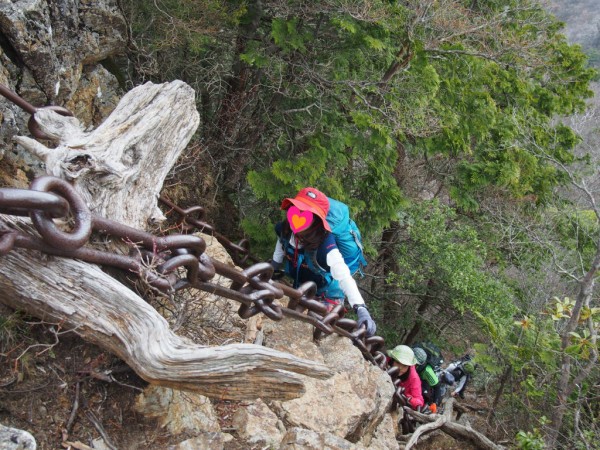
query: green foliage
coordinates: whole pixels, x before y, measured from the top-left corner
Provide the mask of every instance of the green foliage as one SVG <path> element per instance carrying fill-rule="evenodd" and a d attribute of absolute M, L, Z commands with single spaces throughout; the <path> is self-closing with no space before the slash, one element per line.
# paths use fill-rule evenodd
<path fill-rule="evenodd" d="M 388 281 L 414 293 L 422 295 L 435 295 L 438 299 L 442 299 L 461 313 L 470 312 L 489 318 L 495 323 L 505 323 L 511 318 L 514 311 L 512 292 L 501 280 L 487 271 L 485 262 L 486 250 L 484 243 L 479 239 L 475 230 L 459 222 L 454 210 L 435 201 L 409 205 L 404 211 L 401 223 L 405 226 L 407 238 L 396 250 L 399 272 L 389 274 Z"/>
<path fill-rule="evenodd" d="M 153 4 L 136 4 L 139 16 L 134 29 L 167 64 L 166 77 L 197 81 L 212 90 L 201 105 L 206 129 L 223 114 L 239 113 L 250 120 L 247 131 L 239 133 L 238 143 L 220 144 L 219 129 L 214 130 L 212 157 L 218 161 L 238 147 L 251 156 L 242 169 L 253 192 L 243 191 L 250 201 L 279 199 L 310 183 L 350 204 L 367 238 L 374 236 L 395 219 L 399 203 L 404 201 L 398 173 L 405 161 L 397 158 L 401 148 L 413 156 L 440 157 L 456 160 L 445 181 L 457 206 L 475 211 L 482 188 L 499 185 L 516 198 L 533 194 L 541 202 L 564 178 L 535 151 L 537 147 L 549 148 L 563 161 L 569 161 L 576 138 L 564 125 L 548 126 L 554 116 L 580 110 L 589 93 L 588 84 L 594 72 L 586 68 L 586 58 L 579 47 L 569 45 L 559 33 L 560 25 L 533 3 L 517 8 L 508 0 L 464 7 L 459 3 L 432 4 L 426 20 L 417 20 L 420 8 L 416 0 L 404 3 L 372 1 L 363 12 L 329 0 L 306 8 L 292 1 L 286 4 L 207 0 L 197 3 L 167 1 L 157 10 Z M 217 82 L 208 61 L 219 63 L 232 60 L 232 84 Z M 241 107 L 225 91 L 230 86 L 241 87 L 261 100 Z M 258 223 L 252 211 L 243 211 L 247 224 Z M 252 128 L 264 130 L 248 145 L 245 135 L 255 133 Z M 478 34 L 468 33 L 462 28 L 477 22 Z M 227 100 L 220 111 L 217 101 Z M 226 42 L 237 43 L 229 50 Z"/>
<path fill-rule="evenodd" d="M 282 157 L 267 166 L 249 171 L 248 182 L 259 199 L 281 198 L 282 191 L 289 196 L 303 186 L 315 185 L 331 196 L 349 203 L 360 227 L 366 235 L 377 233 L 394 217 L 402 196 L 394 176 L 395 162 L 397 158 L 395 130 L 375 108 L 370 108 L 371 96 L 378 96 L 376 82 L 395 51 L 393 31 L 402 24 L 397 24 L 391 29 L 380 24 L 358 21 L 350 16 L 336 15 L 320 19 L 318 34 L 309 24 L 311 20 L 301 22 L 276 19 L 272 25 L 272 37 L 282 52 L 274 54 L 271 63 L 276 66 L 287 63 L 286 55 L 294 50 L 309 55 L 314 65 L 310 67 L 301 66 L 294 69 L 296 75 L 295 84 L 285 85 L 288 94 L 284 102 L 286 107 L 300 110 L 310 105 L 314 108 L 295 113 L 293 123 L 285 116 L 287 128 L 299 126 L 315 130 L 300 143 L 280 141 L 279 145 L 294 145 L 300 151 L 284 152 Z M 322 50 L 335 43 L 335 52 Z M 323 80 L 323 85 L 315 84 L 315 76 Z M 381 7 L 389 14 L 394 8 Z"/>
<path fill-rule="evenodd" d="M 501 57 L 504 63 L 496 59 L 486 59 L 490 46 L 483 50 L 478 40 L 464 40 L 427 52 L 427 64 L 434 68 L 442 81 L 439 92 L 430 105 L 440 119 L 441 131 L 411 144 L 414 152 L 431 155 L 441 153 L 460 159 L 451 187 L 452 198 L 462 207 L 469 210 L 477 209 L 476 195 L 483 188 L 494 185 L 505 188 L 515 197 L 520 198 L 534 193 L 540 202 L 545 201 L 552 191 L 552 187 L 566 180 L 540 154 L 539 148 L 547 149 L 559 160 L 567 162 L 573 158 L 572 151 L 578 140 L 573 131 L 560 124 L 552 126 L 551 122 L 557 114 L 570 114 L 583 108 L 585 99 L 591 95 L 588 85 L 595 72 L 585 67 L 586 59 L 580 48 L 568 45 L 543 10 L 535 7 L 512 10 L 506 5 L 512 16 L 506 20 L 506 29 L 495 29 L 496 40 L 511 39 Z M 530 52 L 523 52 L 514 44 L 515 40 L 527 40 L 545 31 L 546 41 L 541 45 L 532 47 Z M 544 30 L 532 25 L 545 17 L 549 26 Z M 517 23 L 532 23 L 527 27 L 512 28 L 512 19 Z M 497 12 L 492 9 L 481 13 L 481 20 Z M 528 70 L 521 70 L 519 63 L 527 66 Z"/>
<path fill-rule="evenodd" d="M 542 450 L 546 448 L 545 442 L 542 434 L 539 428 L 534 428 L 533 431 L 519 431 L 516 436 L 516 448 L 524 450 Z M 543 416 L 542 419 L 546 419 Z"/>
<path fill-rule="evenodd" d="M 489 352 L 487 344 L 481 343 L 475 343 L 474 348 L 477 355 L 477 362 L 481 369 L 488 373 L 492 375 L 499 376 L 503 371 L 504 367 L 499 362 L 498 358 L 494 355 Z M 487 322 L 491 324 L 487 319 L 483 319 Z M 495 336 L 495 333 L 492 333 L 492 336 Z"/>
<path fill-rule="evenodd" d="M 590 360 L 593 350 L 597 350 L 597 345 L 591 334 L 588 321 L 591 321 L 591 328 L 596 329 L 600 323 L 600 308 L 594 307 L 591 308 L 586 306 L 580 312 L 578 330 L 569 332 L 571 344 L 563 350 L 574 358 L 581 360 Z M 575 306 L 575 301 L 566 296 L 563 300 L 557 297 L 553 297 L 549 303 L 547 313 L 554 322 L 559 322 L 565 319 L 570 319 L 573 313 Z"/>
<path fill-rule="evenodd" d="M 550 122 L 556 114 L 564 109 L 571 111 L 578 108 L 582 93 L 578 93 L 572 103 L 558 104 L 542 113 L 536 103 L 523 103 L 523 98 L 539 97 L 538 87 L 525 84 L 519 73 L 501 68 L 494 63 L 485 63 L 474 58 L 468 66 L 470 71 L 478 69 L 482 72 L 466 81 L 461 77 L 451 77 L 447 72 L 453 73 L 462 69 L 459 65 L 467 62 L 459 59 L 458 66 L 439 67 L 440 76 L 444 81 L 439 99 L 442 105 L 453 105 L 452 109 L 444 112 L 444 122 L 446 126 L 442 133 L 427 139 L 423 142 L 425 152 L 429 153 L 441 151 L 451 156 L 466 155 L 457 166 L 455 181 L 456 189 L 452 190 L 453 198 L 468 209 L 476 209 L 472 194 L 489 185 L 501 186 L 518 198 L 531 194 L 537 195 L 543 201 L 551 192 L 552 187 L 565 180 L 548 161 L 540 157 L 538 148 L 548 149 L 559 160 L 565 162 L 573 161 L 572 151 L 578 140 L 573 131 L 561 124 L 551 127 Z"/>
<path fill-rule="evenodd" d="M 556 34 L 553 40 L 549 41 L 547 47 L 547 64 L 558 69 L 552 73 L 542 69 L 535 75 L 539 83 L 534 92 L 539 95 L 535 104 L 541 112 L 549 116 L 556 114 L 566 115 L 585 110 L 585 99 L 593 95 L 589 88 L 589 83 L 594 77 L 597 71 L 587 68 L 587 57 L 579 45 L 571 45 L 567 43 L 565 36 Z"/>
<path fill-rule="evenodd" d="M 272 218 L 268 217 L 260 219 L 255 217 L 254 220 L 244 219 L 242 225 L 249 235 L 253 236 L 252 247 L 252 251 L 253 255 L 262 257 L 263 260 L 269 260 L 272 256 L 276 241 L 276 237 L 274 229 L 274 224 L 282 218 L 276 217 Z"/>
<path fill-rule="evenodd" d="M 486 345 L 480 344 L 476 346 L 478 364 L 487 371 L 499 375 L 504 370 L 499 367 L 509 367 L 512 379 L 516 382 L 511 385 L 512 390 L 509 399 L 513 404 L 512 409 L 528 414 L 530 420 L 536 420 L 540 413 L 552 407 L 557 395 L 555 384 L 548 381 L 560 377 L 561 373 L 562 348 L 560 332 L 564 321 L 569 319 L 573 311 L 574 302 L 567 297 L 560 299 L 556 297 L 549 301 L 545 308 L 546 314 L 535 316 L 524 315 L 514 322 L 512 327 L 504 327 L 488 320 L 490 342 Z M 580 366 L 589 361 L 594 344 L 590 338 L 589 324 L 582 321 L 577 331 L 570 333 L 570 345 L 563 351 L 571 356 L 573 366 Z M 520 432 L 517 437 L 519 448 L 536 448 L 541 435 L 537 428 L 531 432 Z M 580 387 L 579 391 L 569 399 L 576 404 L 594 396 L 592 384 L 585 382 Z M 585 320 L 600 317 L 600 309 L 590 307 Z M 591 326 L 597 328 L 597 322 Z"/>
<path fill-rule="evenodd" d="M 293 18 L 289 20 L 277 19 L 272 20 L 272 30 L 271 35 L 276 45 L 278 45 L 284 53 L 295 51 L 299 51 L 301 53 L 306 53 L 306 48 L 305 43 L 308 43 L 311 39 L 311 34 L 307 32 L 300 32 L 298 28 L 299 19 Z"/>
<path fill-rule="evenodd" d="M 222 79 L 223 75 L 219 70 L 230 57 L 229 44 L 238 27 L 243 26 L 243 22 L 248 13 L 245 1 L 204 0 L 192 1 L 166 0 L 159 2 L 150 2 L 135 0 L 124 0 L 120 5 L 129 19 L 132 37 L 135 44 L 130 47 L 138 50 L 130 57 L 129 74 L 135 84 L 140 84 L 148 81 L 161 82 L 179 79 L 189 83 L 197 92 L 198 105 L 204 124 L 210 123 L 214 118 L 219 107 L 218 100 L 223 98 L 225 86 Z M 248 58 L 254 57 L 256 65 L 260 63 L 260 52 L 253 56 L 250 51 Z"/>
<path fill-rule="evenodd" d="M 600 230 L 598 221 L 593 211 L 576 209 L 572 210 L 566 206 L 562 211 L 549 211 L 547 215 L 548 219 L 554 224 L 554 229 L 565 247 L 576 249 L 581 256 L 583 261 L 592 261 L 596 251 L 597 237 Z"/>
<path fill-rule="evenodd" d="M 244 53 L 240 53 L 239 57 L 241 61 L 255 68 L 259 69 L 268 66 L 269 60 L 264 53 L 263 48 L 256 42 L 249 42 Z"/>
<path fill-rule="evenodd" d="M 320 189 L 329 196 L 349 204 L 360 228 L 366 234 L 380 230 L 394 215 L 402 199 L 399 189 L 391 175 L 396 154 L 393 148 L 387 131 L 365 121 L 365 116 L 357 115 L 354 120 L 353 130 L 338 129 L 315 136 L 309 141 L 307 150 L 295 157 L 274 162 L 269 170 L 259 172 L 251 171 L 248 176 L 248 181 L 259 198 L 274 200 L 293 195 L 303 187 L 312 185 Z M 352 178 L 345 176 L 347 172 L 352 172 Z M 367 191 L 360 195 L 361 190 L 367 187 Z"/>

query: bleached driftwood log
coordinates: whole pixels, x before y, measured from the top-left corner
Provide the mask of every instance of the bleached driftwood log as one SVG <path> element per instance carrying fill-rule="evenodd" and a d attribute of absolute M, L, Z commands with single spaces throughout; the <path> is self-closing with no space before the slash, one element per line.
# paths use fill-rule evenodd
<path fill-rule="evenodd" d="M 249 344 L 238 344 L 215 347 L 202 347 L 189 342 L 171 332 L 168 323 L 144 300 L 96 267 L 79 261 L 45 255 L 42 262 L 38 252 L 19 250 L 10 252 L 0 260 L 0 297 L 2 302 L 16 309 L 20 309 L 49 323 L 61 324 L 64 329 L 70 329 L 87 340 L 119 356 L 143 378 L 152 383 L 199 392 L 210 397 L 240 400 L 260 397 L 286 399 L 294 398 L 303 392 L 303 382 L 296 373 L 323 378 L 330 376 L 329 370 L 319 364 L 268 348 Z"/>
<path fill-rule="evenodd" d="M 0 258 L 0 302 L 49 322 L 56 323 L 122 358 L 143 378 L 150 382 L 177 388 L 194 390 L 209 396 L 230 399 L 271 398 L 290 399 L 303 393 L 302 375 L 323 378 L 331 375 L 323 365 L 264 347 L 242 344 L 208 348 L 195 345 L 175 335 L 166 322 L 151 306 L 129 289 L 93 265 L 70 259 L 42 255 L 38 252 L 16 249 Z M 146 84 L 128 93 L 107 121 L 91 133 L 83 131 L 76 120 L 46 110 L 35 114 L 41 130 L 58 143 L 53 150 L 30 138 L 18 137 L 19 143 L 44 159 L 49 174 L 71 181 L 94 213 L 136 228 L 143 228 L 149 219 L 159 220 L 162 216 L 157 206 L 157 197 L 167 173 L 193 134 L 199 121 L 194 102 L 194 91 L 181 81 L 160 85 Z M 20 228 L 17 221 L 10 226 Z"/>
<path fill-rule="evenodd" d="M 199 124 L 199 115 L 195 107 L 194 90 L 182 81 L 159 84 L 147 83 L 130 91 L 123 97 L 114 111 L 99 127 L 92 131 L 84 131 L 79 121 L 73 117 L 65 117 L 47 109 L 41 109 L 35 115 L 36 121 L 42 131 L 56 144 L 56 148 L 49 148 L 32 138 L 21 136 L 15 138 L 19 144 L 43 160 L 48 174 L 70 181 L 93 213 L 143 230 L 149 222 L 160 222 L 165 218 L 156 204 L 166 176 L 195 132 Z"/>

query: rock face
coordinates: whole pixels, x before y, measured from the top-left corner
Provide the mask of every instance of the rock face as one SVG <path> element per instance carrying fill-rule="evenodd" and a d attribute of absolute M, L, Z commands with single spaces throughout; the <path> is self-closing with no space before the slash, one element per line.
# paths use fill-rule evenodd
<path fill-rule="evenodd" d="M 265 403 L 261 399 L 240 405 L 233 417 L 232 426 L 235 432 L 234 443 L 249 448 L 312 449 L 397 449 L 395 421 L 388 412 L 393 393 L 393 386 L 388 375 L 364 360 L 358 349 L 347 339 L 332 335 L 317 343 L 312 342 L 312 329 L 310 325 L 289 320 L 278 322 L 264 321 L 265 344 L 281 350 L 285 348 L 294 355 L 304 358 L 312 357 L 324 363 L 336 373 L 328 380 L 306 380 L 306 393 L 301 397 L 290 401 Z M 215 440 L 211 448 L 220 448 L 225 435 L 212 420 L 211 403 L 192 398 L 188 395 L 178 395 L 170 390 L 161 389 L 161 397 L 157 397 L 156 388 L 149 387 L 138 402 L 138 410 L 147 416 L 158 417 L 160 423 L 174 433 L 185 430 L 187 434 L 201 440 L 212 433 Z M 192 416 L 199 418 L 194 422 L 190 421 Z M 288 345 L 294 340 L 295 346 Z"/>
<path fill-rule="evenodd" d="M 214 410 L 211 406 L 209 399 L 201 395 L 157 386 L 150 386 L 139 396 L 136 407 L 146 415 L 159 417 L 159 424 L 173 434 L 180 434 L 184 432 L 192 432 L 199 429 L 206 432 L 215 432 L 220 431 L 218 420 Z"/>
<path fill-rule="evenodd" d="M 4 426 L 0 424 L 0 450 L 35 450 L 37 446 L 36 442 L 32 435 L 26 431 L 14 428 Z"/>
<path fill-rule="evenodd" d="M 285 319 L 281 323 L 265 322 L 265 344 L 270 347 L 287 351 L 299 357 L 322 361 L 336 373 L 331 379 L 315 381 L 306 380 L 307 392 L 300 398 L 274 405 L 280 415 L 287 424 L 320 432 L 328 432 L 353 442 L 358 441 L 362 435 L 371 435 L 381 421 L 390 405 L 394 389 L 389 376 L 377 367 L 364 360 L 361 354 L 348 339 L 335 335 L 330 336 L 317 343 L 312 342 L 312 325 Z M 297 345 L 290 345 L 290 341 L 294 341 Z"/>
<path fill-rule="evenodd" d="M 5 55 L 17 66 L 22 67 L 23 72 L 29 74 L 31 79 L 39 88 L 37 95 L 31 92 L 32 100 L 62 104 L 68 101 L 78 89 L 84 69 L 120 52 L 127 39 L 127 33 L 125 21 L 118 9 L 116 1 L 110 0 L 81 1 L 61 0 L 50 2 L 38 0 L 19 0 L 10 2 L 3 2 L 0 8 L 0 20 L 2 31 L 11 47 L 12 52 Z"/>
<path fill-rule="evenodd" d="M 101 64 L 109 58 L 116 56 L 126 48 L 127 36 L 126 22 L 120 13 L 115 0 L 76 1 L 70 0 L 59 0 L 51 2 L 38 0 L 18 0 L 0 3 L 0 31 L 4 38 L 0 51 L 0 82 L 33 106 L 58 105 L 68 108 L 86 125 L 98 124 L 115 106 L 121 93 L 115 76 L 107 71 Z M 5 150 L 5 156 L 10 156 L 13 152 L 21 158 L 27 158 L 27 154 L 20 154 L 12 141 L 14 135 L 24 133 L 30 115 L 3 97 L 0 100 L 0 142 Z M 25 160 L 35 168 L 35 160 Z"/>

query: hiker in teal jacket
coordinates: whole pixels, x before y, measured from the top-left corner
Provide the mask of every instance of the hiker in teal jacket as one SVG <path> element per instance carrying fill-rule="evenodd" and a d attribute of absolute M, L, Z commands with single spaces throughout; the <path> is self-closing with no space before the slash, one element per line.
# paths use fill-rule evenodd
<path fill-rule="evenodd" d="M 311 280 L 317 287 L 317 295 L 330 309 L 337 304 L 343 304 L 345 297 L 358 316 L 358 326 L 365 325 L 367 337 L 376 333 L 376 324 L 372 319 L 350 270 L 339 249 L 326 218 L 330 208 L 330 202 L 326 195 L 314 188 L 303 188 L 294 198 L 284 198 L 280 208 L 287 211 L 287 219 L 275 225 L 275 230 L 278 238 L 271 262 L 275 269 L 283 268 L 286 274 L 292 278 L 294 289 Z"/>

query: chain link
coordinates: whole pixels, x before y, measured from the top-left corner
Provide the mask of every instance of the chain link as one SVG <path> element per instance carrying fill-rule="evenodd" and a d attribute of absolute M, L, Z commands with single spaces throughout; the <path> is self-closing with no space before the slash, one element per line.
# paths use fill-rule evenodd
<path fill-rule="evenodd" d="M 35 113 L 43 109 L 51 110 L 63 116 L 74 116 L 67 108 L 52 105 L 40 107 L 35 107 L 18 95 L 9 89 L 6 85 L 0 84 L 0 94 L 31 115 L 28 121 L 28 129 L 33 136 L 39 139 L 48 139 L 49 137 L 41 129 L 35 118 Z"/>

